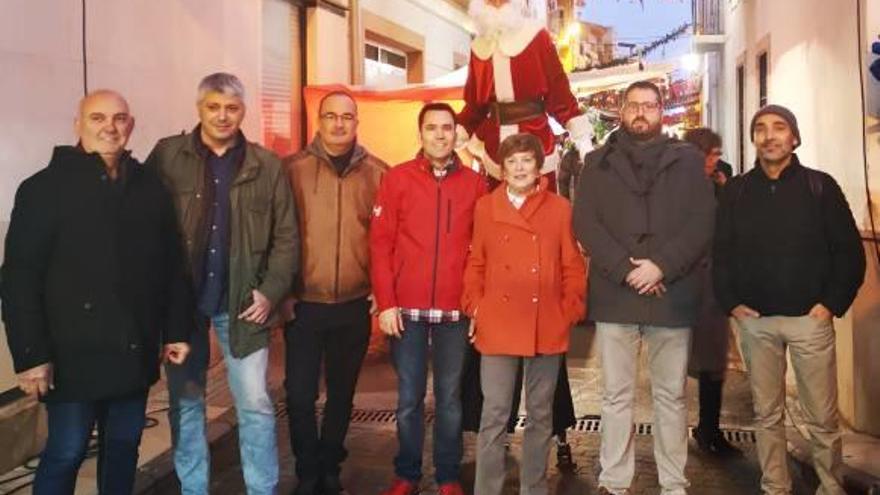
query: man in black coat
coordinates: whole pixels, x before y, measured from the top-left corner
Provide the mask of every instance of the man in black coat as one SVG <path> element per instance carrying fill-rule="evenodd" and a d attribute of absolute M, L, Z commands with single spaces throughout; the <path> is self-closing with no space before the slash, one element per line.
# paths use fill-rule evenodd
<path fill-rule="evenodd" d="M 589 318 L 596 322 L 598 348 L 602 359 L 603 383 L 600 493 L 628 494 L 635 472 L 633 413 L 636 372 L 640 343 L 646 342 L 652 384 L 655 456 L 662 493 L 669 495 L 684 495 L 688 483 L 684 471 L 687 455 L 687 417 L 685 388 L 691 329 L 698 312 L 701 285 L 698 264 L 710 248 L 714 217 L 714 201 L 710 183 L 703 172 L 704 158 L 694 146 L 665 137 L 661 131 L 663 104 L 659 88 L 649 82 L 636 82 L 626 90 L 621 110 L 622 128 L 614 132 L 605 145 L 587 155 L 573 207 L 575 234 L 590 256 Z"/>
<path fill-rule="evenodd" d="M 786 354 L 788 349 L 797 381 L 799 400 L 805 411 L 816 470 L 822 485 L 820 493 L 827 495 L 844 495 L 839 470 L 842 464 L 838 412 L 835 337 L 832 315 L 840 317 L 847 311 L 863 281 L 866 263 L 864 251 L 851 211 L 839 186 L 830 175 L 801 165 L 794 151 L 801 141 L 796 118 L 790 110 L 778 105 L 768 105 L 758 111 L 751 122 L 751 135 L 757 151 L 757 164 L 751 171 L 728 182 L 720 199 L 714 248 L 714 288 L 720 306 L 738 321 L 752 391 L 756 423 L 758 455 L 763 473 L 762 489 L 767 495 L 791 494 L 791 481 L 787 469 L 784 417 Z"/>
<path fill-rule="evenodd" d="M 2 276 L 2 313 L 20 388 L 46 402 L 49 434 L 34 481 L 34 494 L 73 494 L 78 470 L 85 455 L 92 427 L 97 423 L 99 436 L 98 483 L 101 493 L 130 493 L 133 485 L 149 387 L 158 379 L 159 358 L 178 364 L 186 359 L 192 315 L 189 291 L 182 264 L 182 250 L 172 200 L 155 172 L 144 168 L 124 150 L 135 123 L 126 101 L 117 93 L 101 89 L 82 99 L 74 126 L 80 142 L 75 146 L 56 146 L 49 166 L 24 181 L 18 189 L 7 236 Z"/>

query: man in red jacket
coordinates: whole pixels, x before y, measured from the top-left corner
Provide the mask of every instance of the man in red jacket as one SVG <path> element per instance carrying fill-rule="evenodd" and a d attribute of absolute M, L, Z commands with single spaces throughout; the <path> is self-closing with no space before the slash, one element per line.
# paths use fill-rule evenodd
<path fill-rule="evenodd" d="M 409 495 L 417 493 L 422 472 L 423 422 L 429 343 L 431 348 L 436 417 L 434 425 L 434 462 L 440 495 L 456 495 L 464 493 L 458 480 L 462 448 L 460 383 L 467 343 L 468 320 L 461 312 L 460 301 L 463 288 L 463 273 L 472 232 L 473 212 L 477 199 L 486 193 L 486 182 L 480 175 L 462 165 L 455 154 L 455 112 L 446 104 L 432 103 L 424 106 L 419 115 L 419 127 L 422 149 L 416 158 L 391 169 L 383 178 L 374 207 L 370 235 L 372 285 L 382 331 L 391 337 L 392 356 L 399 380 L 397 417 L 399 452 L 395 460 L 396 479 L 384 495 Z"/>

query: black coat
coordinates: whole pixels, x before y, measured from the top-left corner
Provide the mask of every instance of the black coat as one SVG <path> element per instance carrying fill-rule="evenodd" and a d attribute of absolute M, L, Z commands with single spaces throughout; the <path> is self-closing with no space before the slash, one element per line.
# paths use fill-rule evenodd
<path fill-rule="evenodd" d="M 803 316 L 817 303 L 821 303 L 839 318 L 847 311 L 864 279 L 866 262 L 864 249 L 849 206 L 839 186 L 830 175 L 802 166 L 795 154 L 790 165 L 784 169 L 777 180 L 769 179 L 759 164 L 747 174 L 731 179 L 725 187 L 719 203 L 714 250 L 714 287 L 719 304 L 728 313 L 739 304 L 744 304 L 766 316 Z"/>
<path fill-rule="evenodd" d="M 182 249 L 172 202 L 156 173 L 126 156 L 120 164 L 122 175 L 116 183 L 108 179 L 101 157 L 73 147 L 55 147 L 50 165 L 23 182 L 18 190 L 7 236 L 2 276 L 2 312 L 15 369 L 17 373 L 51 361 L 54 366 L 54 389 L 45 399 L 51 401 L 101 400 L 144 390 L 157 380 L 160 343 L 187 341 L 192 324 L 192 299 L 182 264 Z"/>
<path fill-rule="evenodd" d="M 588 318 L 595 321 L 625 324 L 642 324 L 675 327 L 691 326 L 697 317 L 702 286 L 697 263 L 709 252 L 713 230 L 715 204 L 711 184 L 705 176 L 703 156 L 696 148 L 688 144 L 671 140 L 665 144 L 648 180 L 639 178 L 633 170 L 630 160 L 618 141 L 616 131 L 606 145 L 588 154 L 579 181 L 573 210 L 575 234 L 590 256 Z M 667 293 L 662 297 L 640 295 L 625 283 L 626 276 L 635 268 L 629 261 L 629 257 L 651 259 L 663 272 Z"/>

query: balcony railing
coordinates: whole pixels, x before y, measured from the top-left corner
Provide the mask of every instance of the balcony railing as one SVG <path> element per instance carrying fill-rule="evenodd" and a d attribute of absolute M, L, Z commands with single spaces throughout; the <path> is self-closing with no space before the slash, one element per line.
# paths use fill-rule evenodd
<path fill-rule="evenodd" d="M 695 35 L 719 35 L 723 34 L 722 4 L 727 0 L 692 0 L 692 12 L 694 32 Z"/>

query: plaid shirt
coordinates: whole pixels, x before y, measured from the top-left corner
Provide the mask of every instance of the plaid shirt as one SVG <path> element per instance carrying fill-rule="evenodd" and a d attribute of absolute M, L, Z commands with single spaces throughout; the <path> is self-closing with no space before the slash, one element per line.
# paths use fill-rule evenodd
<path fill-rule="evenodd" d="M 401 308 L 400 313 L 403 318 L 413 322 L 425 322 L 435 324 L 450 322 L 459 322 L 462 318 L 462 314 L 460 310 L 445 311 L 440 309 L 417 309 Z"/>

